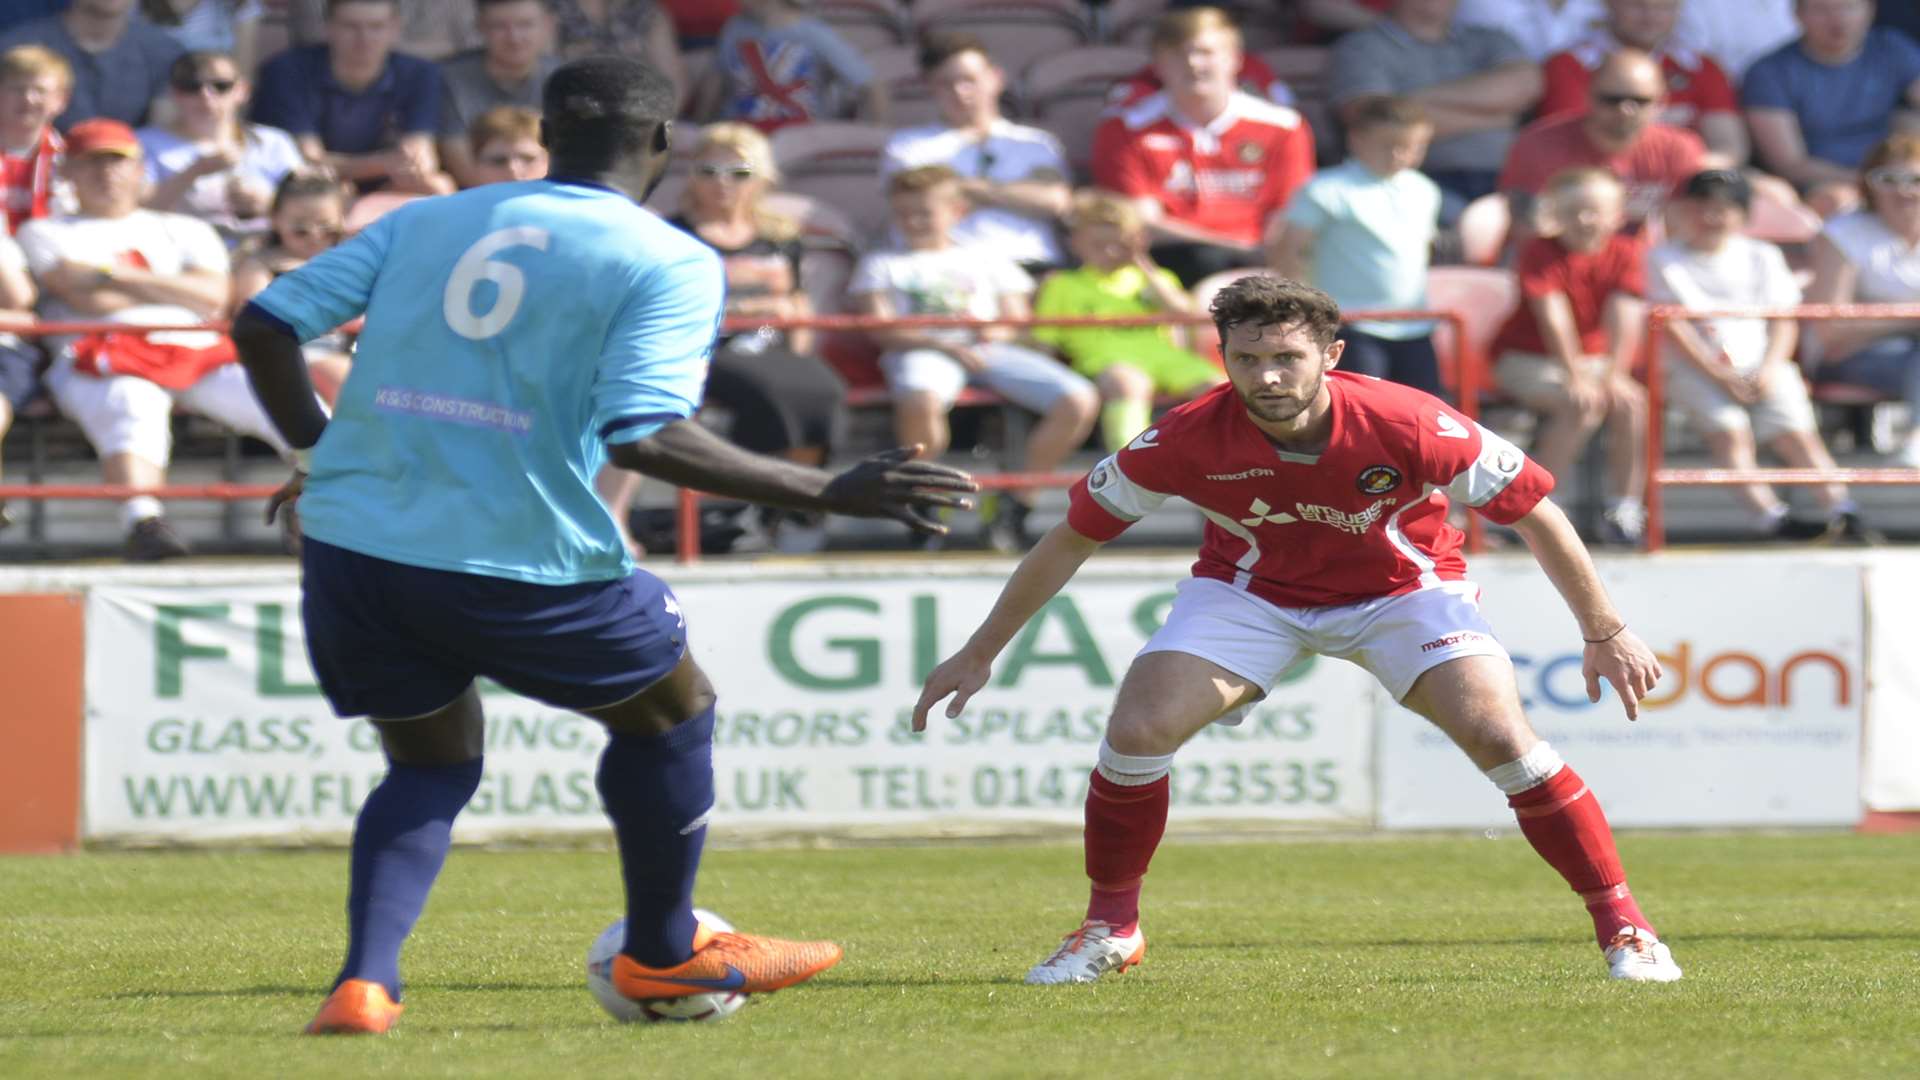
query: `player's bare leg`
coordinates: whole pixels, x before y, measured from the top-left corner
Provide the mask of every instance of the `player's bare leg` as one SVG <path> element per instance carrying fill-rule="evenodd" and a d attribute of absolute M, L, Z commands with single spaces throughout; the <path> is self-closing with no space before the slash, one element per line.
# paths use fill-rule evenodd
<path fill-rule="evenodd" d="M 935 460 L 948 449 L 951 437 L 948 415 L 951 406 L 935 394 L 925 391 L 910 391 L 895 397 L 893 405 L 896 436 L 902 445 L 920 445 L 924 447 L 920 456 L 927 460 Z"/>
<path fill-rule="evenodd" d="M 1603 810 L 1583 780 L 1532 730 L 1521 707 L 1511 662 L 1503 657 L 1476 655 L 1450 660 L 1423 673 L 1401 703 L 1440 728 L 1506 795 L 1524 836 L 1547 863 L 1558 871 L 1585 903 L 1613 977 L 1639 981 L 1674 981 L 1682 973 L 1632 898 Z"/>
<path fill-rule="evenodd" d="M 709 679 L 689 655 L 650 688 L 622 702 L 582 712 L 608 727 L 609 740 L 598 770 L 597 787 L 616 834 L 627 900 L 627 941 L 610 979 L 623 994 L 636 1000 L 670 998 L 712 990 L 774 991 L 802 981 L 838 963 L 842 950 L 830 942 L 792 942 L 736 933 L 714 933 L 698 923 L 692 912 L 692 894 L 714 798 L 712 744 L 716 696 Z"/>
<path fill-rule="evenodd" d="M 400 949 L 418 918 L 450 848 L 452 822 L 477 789 L 483 768 L 484 718 L 478 694 L 471 685 L 453 701 L 427 715 L 410 719 L 374 720 L 389 767 L 387 775 L 369 795 L 358 814 L 354 836 L 348 908 L 349 952 L 329 997 L 306 1030 L 310 1034 L 374 1034 L 386 1031 L 401 1012 L 399 966 Z"/>
<path fill-rule="evenodd" d="M 1260 689 L 1214 663 L 1186 653 L 1166 651 L 1139 655 L 1123 680 L 1088 790 L 1085 814 L 1084 853 L 1092 890 L 1085 920 L 1052 955 L 1029 971 L 1025 981 L 1032 984 L 1091 982 L 1106 973 L 1120 973 L 1143 959 L 1146 944 L 1139 926 L 1139 900 L 1144 876 L 1164 830 L 1170 801 L 1169 773 L 1175 751 L 1197 732 L 1228 711 L 1259 698 Z"/>

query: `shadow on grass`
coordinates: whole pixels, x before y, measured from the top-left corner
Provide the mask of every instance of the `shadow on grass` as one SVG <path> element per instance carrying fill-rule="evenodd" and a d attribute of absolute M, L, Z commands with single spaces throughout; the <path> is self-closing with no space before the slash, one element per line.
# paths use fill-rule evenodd
<path fill-rule="evenodd" d="M 153 988 L 124 990 L 103 996 L 103 1000 L 176 999 L 206 999 L 291 996 L 318 1000 L 324 995 L 324 987 L 317 984 L 299 986 L 269 985 L 209 989 L 205 988 Z M 572 981 L 533 982 L 461 982 L 427 981 L 406 983 L 405 990 L 412 993 L 435 992 L 470 992 L 483 993 L 506 992 L 568 992 L 579 989 L 580 984 Z"/>
<path fill-rule="evenodd" d="M 1442 938 L 1415 938 L 1328 940 L 1299 937 L 1268 941 L 1192 942 L 1154 942 L 1155 951 L 1193 951 L 1197 952 L 1292 948 L 1323 949 L 1347 947 L 1358 948 L 1474 948 L 1492 946 L 1562 945 L 1575 938 L 1571 933 L 1563 935 L 1453 936 Z M 1678 935 L 1671 939 L 1676 945 L 1708 942 L 1837 944 L 1855 942 L 1883 942 L 1920 944 L 1920 932 L 1824 930 L 1743 932 L 1722 930 Z"/>

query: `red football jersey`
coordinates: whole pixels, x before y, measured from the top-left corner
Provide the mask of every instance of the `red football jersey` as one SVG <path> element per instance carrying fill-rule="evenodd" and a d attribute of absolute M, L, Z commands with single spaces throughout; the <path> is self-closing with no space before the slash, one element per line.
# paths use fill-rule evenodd
<path fill-rule="evenodd" d="M 1168 218 L 1213 231 L 1252 247 L 1260 243 L 1268 220 L 1314 172 L 1314 139 L 1306 119 L 1296 111 L 1236 90 L 1223 114 L 1204 126 L 1194 127 L 1174 114 L 1166 93 L 1155 93 L 1101 122 L 1094 136 L 1092 166 L 1096 185 L 1121 194 L 1158 200 Z"/>
<path fill-rule="evenodd" d="M 1567 295 L 1584 354 L 1605 355 L 1611 347 L 1604 320 L 1606 303 L 1616 293 L 1642 298 L 1646 292 L 1646 247 L 1643 237 L 1622 232 L 1613 236 L 1599 252 L 1572 252 L 1553 238 L 1535 237 L 1522 248 L 1515 268 L 1523 301 L 1497 334 L 1487 356 L 1494 358 L 1507 351 L 1546 353 L 1546 343 L 1529 301 L 1557 292 Z"/>
<path fill-rule="evenodd" d="M 1677 127 L 1696 129 L 1702 116 L 1739 112 L 1738 96 L 1728 76 L 1711 57 L 1690 49 L 1681 48 L 1662 51 L 1657 55 L 1668 85 L 1668 104 L 1659 119 L 1663 123 Z M 1588 93 L 1592 73 L 1607 56 L 1621 47 L 1608 35 L 1604 34 L 1549 57 L 1543 66 L 1545 91 L 1534 113 L 1539 118 L 1586 112 L 1590 105 Z"/>
<path fill-rule="evenodd" d="M 1688 130 L 1660 124 L 1649 125 L 1626 151 L 1615 154 L 1596 146 L 1583 130 L 1584 114 L 1545 118 L 1522 129 L 1514 139 L 1496 185 L 1500 191 L 1538 195 L 1555 174 L 1574 166 L 1596 166 L 1610 170 L 1625 183 L 1629 219 L 1641 222 L 1659 210 L 1672 190 L 1701 169 L 1706 148 L 1699 136 Z"/>
<path fill-rule="evenodd" d="M 1226 384 L 1171 412 L 1122 450 L 1104 460 L 1072 488 L 1068 524 L 1095 540 L 1110 540 L 1173 495 L 1198 506 L 1207 520 L 1195 576 L 1220 580 L 1285 608 L 1345 605 L 1413 591 L 1465 577 L 1461 532 L 1446 522 L 1449 499 L 1457 499 L 1498 523 L 1510 523 L 1526 515 L 1553 488 L 1553 477 L 1509 442 L 1422 390 L 1335 370 L 1327 378 L 1331 399 L 1331 431 L 1327 447 L 1313 457 L 1284 451 L 1256 427 L 1233 388 Z"/>

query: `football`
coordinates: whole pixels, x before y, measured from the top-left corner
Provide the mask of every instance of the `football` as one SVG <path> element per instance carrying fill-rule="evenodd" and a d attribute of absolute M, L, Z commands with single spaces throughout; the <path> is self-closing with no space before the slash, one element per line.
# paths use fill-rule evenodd
<path fill-rule="evenodd" d="M 749 994 L 739 991 L 701 993 L 670 999 L 635 1001 L 624 997 L 613 985 L 610 977 L 613 964 L 625 941 L 625 919 L 621 918 L 607 927 L 590 946 L 586 962 L 587 984 L 594 997 L 608 1014 L 623 1022 L 682 1022 L 719 1020 L 734 1014 L 747 1002 Z M 732 931 L 732 925 L 709 910 L 696 909 L 695 914 L 700 922 L 717 931 Z"/>

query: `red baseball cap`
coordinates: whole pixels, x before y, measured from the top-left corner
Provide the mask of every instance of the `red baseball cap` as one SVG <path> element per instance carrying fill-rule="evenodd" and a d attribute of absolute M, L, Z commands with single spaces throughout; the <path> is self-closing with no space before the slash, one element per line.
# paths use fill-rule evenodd
<path fill-rule="evenodd" d="M 79 156 L 94 153 L 109 153 L 127 157 L 141 156 L 141 146 L 133 130 L 122 122 L 107 118 L 93 118 L 73 125 L 66 135 L 66 153 L 70 156 Z"/>

